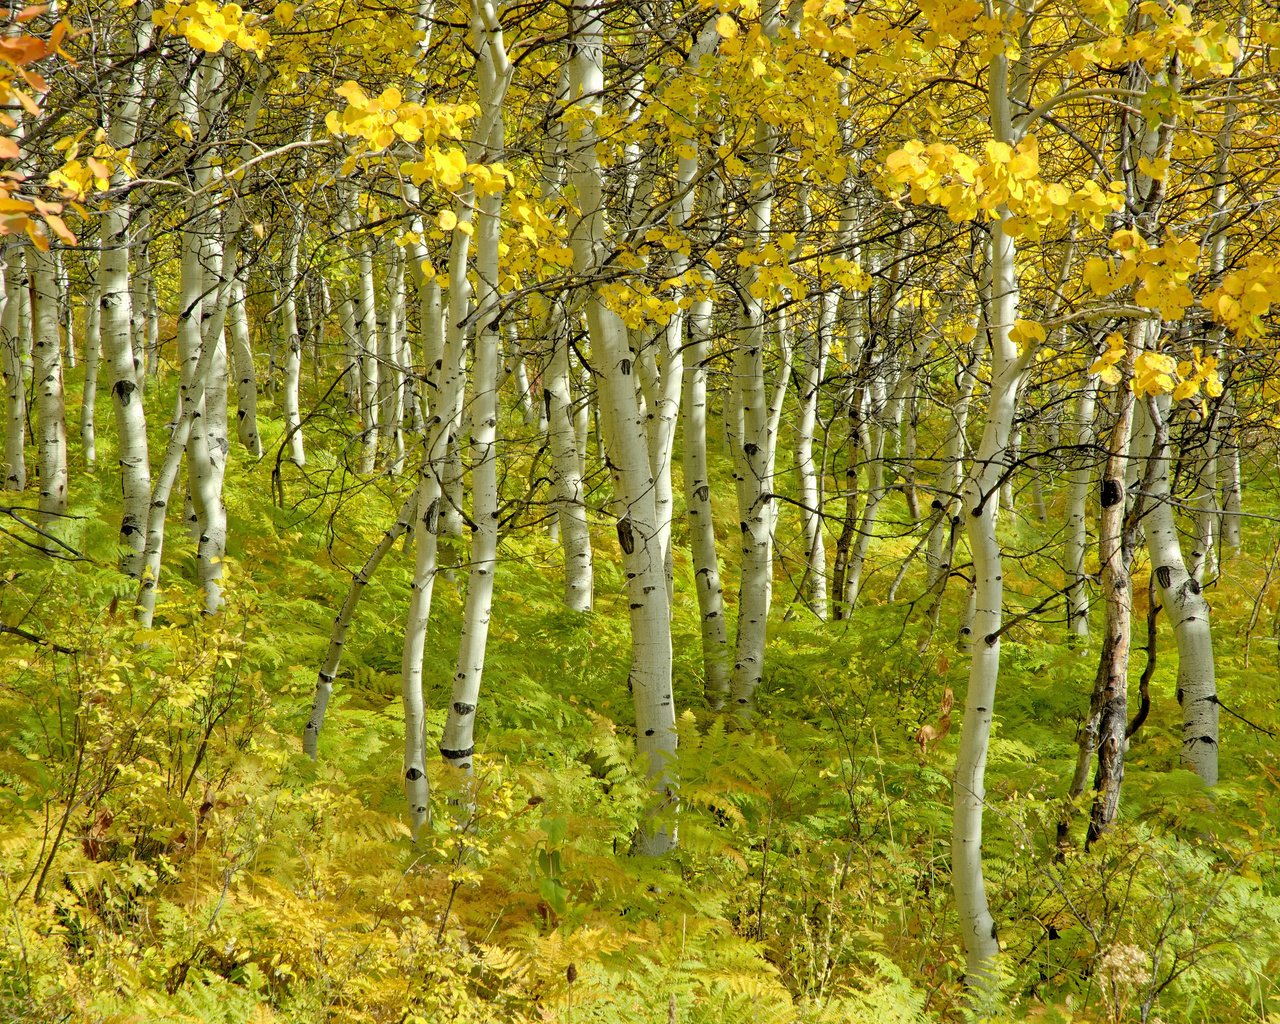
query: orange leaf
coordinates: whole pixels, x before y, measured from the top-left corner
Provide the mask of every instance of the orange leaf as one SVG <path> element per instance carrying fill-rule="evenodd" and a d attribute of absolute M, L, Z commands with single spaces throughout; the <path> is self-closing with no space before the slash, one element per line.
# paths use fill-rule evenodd
<path fill-rule="evenodd" d="M 30 5 L 18 13 L 16 20 L 20 23 L 25 23 L 31 21 L 47 12 L 50 6 L 46 4 Z"/>
<path fill-rule="evenodd" d="M 66 243 L 72 245 L 76 245 L 78 241 L 76 237 L 70 230 L 62 219 L 62 218 L 56 215 L 46 215 L 45 220 L 49 227 Z"/>
<path fill-rule="evenodd" d="M 49 92 L 49 87 L 45 79 L 40 74 L 23 69 L 18 69 L 20 73 L 29 86 L 36 91 L 43 94 Z"/>
<path fill-rule="evenodd" d="M 11 138 L 7 137 L 0 137 L 0 159 L 16 159 L 20 157 L 20 149 L 16 142 Z"/>
<path fill-rule="evenodd" d="M 43 41 L 35 37 L 24 35 L 24 36 L 0 38 L 0 57 L 19 67 L 43 58 L 48 52 Z"/>

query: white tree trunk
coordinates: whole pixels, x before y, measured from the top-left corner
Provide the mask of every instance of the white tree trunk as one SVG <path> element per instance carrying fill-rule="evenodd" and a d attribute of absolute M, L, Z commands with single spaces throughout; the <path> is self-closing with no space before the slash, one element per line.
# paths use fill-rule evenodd
<path fill-rule="evenodd" d="M 771 468 L 778 438 L 772 427 L 765 378 L 765 359 L 768 337 L 763 296 L 758 293 L 759 267 L 746 267 L 741 283 L 742 310 L 734 359 L 736 402 L 733 414 L 741 423 L 736 439 L 735 463 L 738 467 L 740 528 L 742 547 L 735 662 L 731 685 L 731 701 L 741 715 L 750 715 L 754 708 L 755 692 L 763 676 L 769 610 L 771 606 L 773 562 L 773 531 L 776 515 Z M 752 193 L 746 208 L 746 236 L 749 244 L 762 248 L 771 234 L 778 131 L 761 119 L 755 126 Z M 777 0 L 770 0 L 761 9 L 762 34 L 775 38 L 779 25 Z"/>
<path fill-rule="evenodd" d="M 352 579 L 342 606 L 334 621 L 325 658 L 318 673 L 314 700 L 303 738 L 304 752 L 314 761 L 318 755 L 318 745 L 335 680 L 339 669 L 348 631 L 364 589 L 372 578 L 382 560 L 400 537 L 404 535 L 414 521 L 418 495 L 416 488 L 404 503 L 396 520 L 385 532 L 360 569 L 352 574 Z"/>
<path fill-rule="evenodd" d="M 1189 570 L 1198 585 L 1203 586 L 1206 571 L 1211 577 L 1217 573 L 1216 550 L 1216 541 L 1221 513 L 1218 507 L 1218 487 L 1217 476 L 1220 423 L 1210 422 L 1199 467 L 1196 490 L 1192 503 L 1197 510 L 1196 519 L 1196 533 Z"/>
<path fill-rule="evenodd" d="M 617 314 L 608 309 L 594 289 L 586 300 L 588 327 L 600 384 L 600 409 L 614 482 L 615 507 L 620 511 L 617 528 L 628 584 L 632 639 L 631 685 L 636 717 L 637 749 L 659 794 L 668 802 L 674 798 L 668 766 L 677 746 L 672 688 L 672 647 L 666 574 L 661 550 L 645 419 L 638 398 L 627 329 Z M 570 162 L 580 215 L 569 219 L 575 272 L 591 280 L 605 261 L 608 232 L 603 213 L 603 173 L 597 158 L 595 118 L 601 113 L 604 93 L 604 5 L 598 0 L 577 0 L 572 7 L 574 49 L 570 98 L 587 116 L 574 124 Z M 661 854 L 675 845 L 675 830 L 663 827 L 643 828 L 638 849 L 647 854 Z"/>
<path fill-rule="evenodd" d="M 1167 400 L 1148 399 L 1145 408 L 1154 433 L 1151 455 L 1154 465 L 1151 490 L 1147 498 L 1145 529 L 1148 552 L 1160 596 L 1175 636 L 1178 654 L 1177 698 L 1183 714 L 1182 762 L 1210 787 L 1218 782 L 1219 719 L 1209 607 L 1195 578 L 1189 573 L 1183 557 L 1171 500 L 1172 465 L 1166 419 Z"/>
<path fill-rule="evenodd" d="M 976 383 L 976 355 L 971 347 L 965 351 L 956 380 L 957 394 L 952 410 L 951 426 L 944 446 L 941 471 L 938 476 L 937 495 L 932 503 L 936 518 L 930 532 L 926 548 L 927 592 L 939 589 L 933 608 L 937 607 L 950 572 L 956 532 L 961 523 L 962 503 L 961 490 L 965 474 L 966 430 L 971 400 Z M 979 334 L 985 334 L 985 323 L 979 318 Z"/>
<path fill-rule="evenodd" d="M 51 252 L 55 263 L 57 288 L 57 298 L 63 355 L 66 368 L 75 368 L 77 364 L 76 349 L 76 336 L 74 318 L 75 305 L 73 298 L 69 273 L 62 250 L 58 249 Z"/>
<path fill-rule="evenodd" d="M 376 294 L 373 271 L 371 240 L 367 240 L 358 257 L 358 298 L 356 308 L 356 330 L 359 346 L 359 363 L 361 374 L 361 453 L 358 467 L 360 474 L 369 475 L 374 471 L 378 453 L 379 421 L 379 395 L 381 375 L 379 360 L 379 335 L 376 318 Z"/>
<path fill-rule="evenodd" d="M 500 328 L 499 247 L 503 193 L 485 194 L 478 204 L 475 274 L 477 280 L 471 416 L 472 533 L 469 574 L 457 663 L 439 752 L 446 763 L 470 777 L 475 747 L 474 725 L 483 675 L 491 615 L 498 540 L 499 497 L 497 471 L 498 384 L 501 341 Z M 488 155 L 502 154 L 504 143 L 500 105 L 509 69 L 500 28 L 487 26 L 479 8 L 472 13 L 473 32 L 481 54 L 478 71 L 481 112 L 492 110 L 493 127 L 485 144 Z"/>
<path fill-rule="evenodd" d="M 815 330 L 808 332 L 800 347 L 799 370 L 796 376 L 799 393 L 799 418 L 796 428 L 796 467 L 799 478 L 801 531 L 805 549 L 805 572 L 802 597 L 809 609 L 822 621 L 827 619 L 827 564 L 823 537 L 822 492 L 821 480 L 814 461 L 813 444 L 817 421 L 819 389 L 824 378 L 831 332 L 834 326 L 837 297 L 833 292 L 826 292 L 818 298 L 818 322 Z"/>
<path fill-rule="evenodd" d="M 712 300 L 709 296 L 696 298 L 690 310 L 690 341 L 685 363 L 683 402 L 683 465 L 692 558 L 699 609 L 705 678 L 704 687 L 710 705 L 717 710 L 722 708 L 729 694 L 732 673 L 721 578 L 715 541 L 712 499 L 707 456 L 707 365 L 711 358 Z M 717 188 L 709 197 L 709 208 L 720 198 Z"/>
<path fill-rule="evenodd" d="M 241 274 L 234 282 L 228 310 L 228 325 L 230 337 L 233 371 L 236 384 L 237 406 L 237 435 L 239 440 L 255 459 L 262 456 L 263 448 L 257 425 L 257 378 L 251 344 L 251 337 L 247 311 L 245 282 Z"/>
<path fill-rule="evenodd" d="M 988 331 L 991 348 L 991 382 L 982 440 L 963 488 L 963 500 L 975 579 L 971 662 L 953 791 L 952 877 L 966 958 L 966 982 L 975 989 L 988 989 L 993 979 L 994 961 L 999 949 L 996 927 L 988 906 L 982 867 L 983 812 L 985 805 L 985 770 L 1000 662 L 1003 591 L 1002 555 L 997 533 L 1000 482 L 1009 462 L 1017 395 L 1030 360 L 1034 357 L 1034 345 L 1021 357 L 1009 334 L 1020 309 L 1014 239 L 1002 230 L 1009 213 L 1002 207 L 991 224 L 991 295 Z M 1008 58 L 1004 53 L 993 56 L 989 65 L 989 93 L 992 132 L 997 141 L 1013 143 Z"/>
<path fill-rule="evenodd" d="M 1219 457 L 1223 482 L 1222 492 L 1223 514 L 1220 528 L 1222 544 L 1228 554 L 1238 550 L 1241 544 L 1241 531 L 1242 493 L 1239 430 L 1232 393 L 1229 389 L 1223 396 L 1221 422 L 1222 439 Z"/>
<path fill-rule="evenodd" d="M 304 226 L 301 218 L 295 218 L 293 224 L 288 228 L 284 243 L 284 284 L 281 308 L 281 325 L 286 353 L 284 391 L 285 426 L 290 460 L 297 466 L 305 466 L 305 450 L 300 407 L 300 392 L 302 345 L 297 322 L 296 294 L 299 285 L 298 256 L 301 237 Z M 373 439 L 376 447 L 376 431 Z"/>
<path fill-rule="evenodd" d="M 130 330 L 131 315 L 129 261 L 131 210 L 124 171 L 117 171 L 110 184 L 120 192 L 103 213 L 101 223 L 102 252 L 100 258 L 101 320 L 103 355 L 109 369 L 112 402 L 117 431 L 122 487 L 122 518 L 120 536 L 126 550 L 122 558 L 122 570 L 129 576 L 138 577 L 142 570 L 151 487 L 145 412 L 137 379 L 134 348 Z M 110 119 L 109 141 L 116 150 L 131 150 L 140 120 L 142 86 L 141 76 L 125 76 L 123 90 Z M 139 7 L 133 29 L 133 52 L 138 55 L 149 47 L 153 30 L 149 11 Z"/>
<path fill-rule="evenodd" d="M 394 455 L 388 471 L 397 475 L 401 472 L 405 459 L 404 422 L 405 401 L 404 380 L 404 327 L 405 309 L 404 250 L 398 245 L 392 245 L 387 263 L 386 330 L 379 333 L 381 406 L 380 411 L 380 436 L 390 441 Z"/>
<path fill-rule="evenodd" d="M 98 286 L 97 260 L 87 261 L 88 270 L 85 286 L 84 376 L 81 406 L 81 439 L 86 467 L 92 469 L 96 464 L 96 402 L 101 353 L 101 292 Z"/>
<path fill-rule="evenodd" d="M 26 253 L 32 286 L 33 363 L 36 394 L 36 426 L 37 462 L 40 479 L 39 507 L 42 524 L 47 526 L 65 513 L 67 505 L 68 470 L 62 359 L 59 329 L 57 266 L 51 254 L 31 245 Z"/>
<path fill-rule="evenodd" d="M 551 352 L 545 379 L 548 439 L 551 448 L 555 502 L 565 560 L 565 604 L 572 610 L 589 613 L 593 605 L 593 556 L 584 496 L 584 490 L 571 390 L 571 370 L 567 326 L 562 302 L 557 298 L 551 303 L 543 334 L 550 340 Z"/>
<path fill-rule="evenodd" d="M 20 322 L 21 291 L 25 280 L 20 253 L 14 244 L 5 247 L 3 271 L 3 308 L 0 312 L 0 357 L 3 361 L 3 372 L 5 387 L 5 402 L 4 489 L 8 491 L 22 491 L 26 485 L 25 445 L 27 412 L 26 391 L 21 357 Z"/>

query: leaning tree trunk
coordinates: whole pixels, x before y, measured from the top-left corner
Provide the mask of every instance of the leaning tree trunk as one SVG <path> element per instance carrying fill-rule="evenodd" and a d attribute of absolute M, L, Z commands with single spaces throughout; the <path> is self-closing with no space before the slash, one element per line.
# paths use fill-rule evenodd
<path fill-rule="evenodd" d="M 415 517 L 417 494 L 416 489 L 404 503 L 396 520 L 385 532 L 360 569 L 353 573 L 346 597 L 333 624 L 328 648 L 317 677 L 316 692 L 303 737 L 304 752 L 314 761 L 318 756 L 318 745 L 335 680 L 339 669 L 348 631 L 363 592 L 383 559 L 399 538 L 405 535 Z"/>

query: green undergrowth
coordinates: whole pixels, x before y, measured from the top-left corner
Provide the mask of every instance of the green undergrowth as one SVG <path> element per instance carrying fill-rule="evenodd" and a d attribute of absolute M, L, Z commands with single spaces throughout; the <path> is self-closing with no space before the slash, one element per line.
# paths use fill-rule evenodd
<path fill-rule="evenodd" d="M 199 615 L 190 542 L 173 525 L 155 628 L 141 632 L 130 616 L 132 592 L 118 576 L 109 474 L 80 479 L 66 537 L 88 561 L 49 561 L 14 539 L 3 541 L 2 620 L 67 650 L 0 636 L 0 881 L 9 910 L 0 925 L 0 1020 L 100 1022 L 744 1021 L 1141 1020 L 1246 1020 L 1280 1014 L 1280 914 L 1274 833 L 1280 817 L 1280 767 L 1270 729 L 1275 672 L 1274 595 L 1265 590 L 1266 530 L 1252 526 L 1236 583 L 1214 589 L 1223 698 L 1241 717 L 1223 716 L 1223 783 L 1210 794 L 1180 765 L 1170 637 L 1162 634 L 1151 716 L 1129 751 L 1121 826 L 1087 853 L 1056 838 L 1095 655 L 1063 643 L 1060 626 L 1033 616 L 1008 632 L 988 777 L 986 876 L 1004 954 L 991 1005 L 966 1008 L 949 878 L 950 779 L 958 728 L 922 757 L 913 739 L 951 686 L 962 706 L 967 658 L 954 642 L 964 593 L 949 592 L 938 627 L 910 602 L 882 598 L 911 541 L 891 539 L 901 498 L 890 497 L 867 597 L 851 620 L 823 624 L 787 609 L 783 573 L 757 724 L 745 730 L 706 709 L 690 564 L 676 556 L 675 685 L 680 714 L 679 806 L 666 809 L 679 851 L 660 861 L 631 854 L 636 828 L 653 813 L 631 739 L 626 601 L 607 523 L 596 528 L 598 610 L 588 617 L 561 609 L 558 549 L 542 534 L 515 531 L 504 540 L 480 718 L 476 784 L 469 810 L 440 766 L 431 767 L 433 823 L 415 845 L 402 814 L 399 664 L 411 560 L 397 547 L 367 590 L 348 644 L 316 764 L 302 756 L 299 739 L 332 620 L 351 572 L 396 512 L 401 495 L 385 480 L 362 486 L 318 447 L 304 478 L 288 470 L 282 506 L 267 501 L 273 458 L 229 470 L 228 608 L 214 621 Z M 452 675 L 465 572 L 439 578 L 427 649 L 428 729 L 438 735 Z M 1010 564 L 1011 612 L 1029 608 L 1052 567 L 1029 556 Z M 1010 520 L 1010 545 L 1032 551 L 1047 526 L 1026 515 Z M 901 589 L 907 599 L 920 592 L 918 565 Z"/>

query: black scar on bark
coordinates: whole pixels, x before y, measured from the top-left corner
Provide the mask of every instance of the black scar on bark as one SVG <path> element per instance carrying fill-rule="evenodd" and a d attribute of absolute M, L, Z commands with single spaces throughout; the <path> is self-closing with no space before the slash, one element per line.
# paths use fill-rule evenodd
<path fill-rule="evenodd" d="M 1120 481 L 1114 478 L 1103 479 L 1101 493 L 1101 504 L 1104 508 L 1113 506 L 1124 499 L 1124 488 Z"/>
<path fill-rule="evenodd" d="M 475 709 L 475 705 L 465 703 L 460 701 L 458 702 L 454 702 L 453 707 L 454 711 L 460 715 L 468 715 L 474 713 Z"/>
<path fill-rule="evenodd" d="M 1158 566 L 1156 572 L 1157 582 L 1161 588 L 1168 588 L 1171 582 L 1172 574 L 1172 568 L 1169 566 Z"/>
<path fill-rule="evenodd" d="M 759 448 L 754 442 L 748 442 L 743 445 L 743 451 L 747 456 L 752 457 L 758 453 Z"/>
<path fill-rule="evenodd" d="M 695 499 L 701 502 L 709 499 L 709 485 L 703 484 L 696 488 L 694 492 Z"/>
<path fill-rule="evenodd" d="M 131 400 L 132 394 L 136 389 L 136 383 L 127 379 L 122 378 L 113 385 L 113 390 L 118 397 L 122 406 L 127 406 Z"/>
<path fill-rule="evenodd" d="M 461 749 L 451 749 L 440 747 L 439 751 L 442 757 L 449 760 L 456 760 L 474 755 L 474 745 L 469 747 Z"/>
<path fill-rule="evenodd" d="M 405 776 L 408 781 L 416 781 L 423 777 L 423 773 L 415 767 L 411 767 L 406 771 Z"/>
<path fill-rule="evenodd" d="M 651 729 L 647 729 L 645 732 L 645 736 L 653 736 L 655 731 L 655 730 Z"/>
<path fill-rule="evenodd" d="M 635 546 L 635 540 L 632 525 L 629 517 L 624 517 L 618 521 L 617 530 L 620 546 L 624 554 L 629 554 L 633 553 Z"/>

